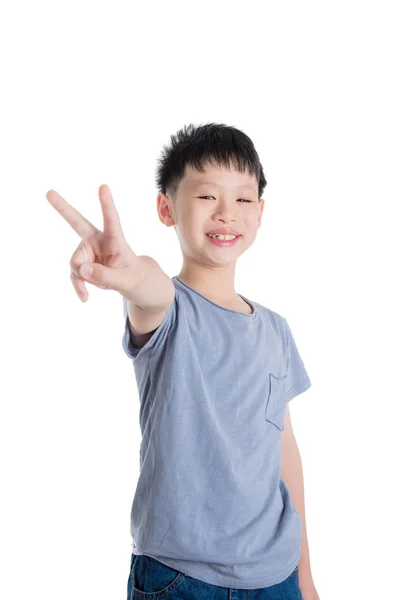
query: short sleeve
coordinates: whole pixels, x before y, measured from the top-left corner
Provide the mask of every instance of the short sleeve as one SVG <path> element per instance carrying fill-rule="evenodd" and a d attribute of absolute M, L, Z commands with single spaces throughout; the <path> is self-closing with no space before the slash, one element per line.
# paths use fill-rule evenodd
<path fill-rule="evenodd" d="M 311 387 L 311 382 L 297 347 L 289 326 L 285 318 L 283 318 L 284 324 L 284 351 L 286 363 L 286 371 L 287 375 L 285 379 L 285 401 L 288 402 L 298 395 Z"/>
<path fill-rule="evenodd" d="M 132 345 L 131 333 L 129 327 L 128 306 L 128 302 L 126 298 L 123 298 L 124 332 L 122 342 L 123 349 L 128 357 L 135 361 L 140 358 L 145 356 L 149 357 L 152 356 L 162 348 L 167 338 L 168 334 L 175 322 L 176 316 L 177 291 L 175 289 L 175 296 L 174 300 L 169 307 L 164 319 L 157 329 L 154 332 L 150 338 L 141 348 L 137 348 Z"/>

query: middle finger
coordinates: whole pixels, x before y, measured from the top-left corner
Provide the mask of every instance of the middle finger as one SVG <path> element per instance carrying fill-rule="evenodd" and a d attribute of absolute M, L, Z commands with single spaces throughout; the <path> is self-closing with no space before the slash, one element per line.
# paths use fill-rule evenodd
<path fill-rule="evenodd" d="M 57 192 L 52 189 L 47 192 L 46 197 L 51 204 L 71 226 L 82 239 L 89 237 L 100 231 L 73 207 Z"/>

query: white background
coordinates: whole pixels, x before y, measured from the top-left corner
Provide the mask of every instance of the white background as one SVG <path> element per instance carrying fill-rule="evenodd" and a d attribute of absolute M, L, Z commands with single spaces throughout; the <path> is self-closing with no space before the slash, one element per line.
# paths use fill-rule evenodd
<path fill-rule="evenodd" d="M 131 549 L 130 510 L 139 471 L 139 402 L 132 364 L 121 348 L 124 325 L 121 295 L 88 285 L 89 301 L 83 305 L 71 285 L 69 259 L 81 239 L 46 200 L 45 193 L 53 188 L 97 226 L 103 228 L 97 188 L 104 182 L 110 186 L 128 241 L 136 253 L 152 255 L 171 277 L 181 269 L 181 254 L 175 230 L 160 223 L 156 210 L 155 167 L 162 147 L 183 124 L 217 122 L 239 127 L 253 139 L 267 178 L 263 224 L 252 247 L 238 260 L 235 290 L 287 317 L 313 386 L 289 405 L 304 468 L 307 524 L 313 576 L 321 600 L 398 597 L 399 523 L 398 463 L 399 365 L 398 270 L 399 248 L 399 63 L 400 43 L 396 2 L 149 2 L 3 2 L 0 15 L 1 84 L 1 333 L 2 355 L 1 397 L 0 596 L 6 599 L 125 599 Z"/>

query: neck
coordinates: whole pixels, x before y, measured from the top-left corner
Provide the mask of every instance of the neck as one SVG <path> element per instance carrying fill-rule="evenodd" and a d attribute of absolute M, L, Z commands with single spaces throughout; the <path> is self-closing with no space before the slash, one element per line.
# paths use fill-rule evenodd
<path fill-rule="evenodd" d="M 178 276 L 183 282 L 205 296 L 228 302 L 238 298 L 234 285 L 234 280 L 235 272 L 234 268 L 212 268 L 202 265 L 189 266 L 184 264 Z"/>

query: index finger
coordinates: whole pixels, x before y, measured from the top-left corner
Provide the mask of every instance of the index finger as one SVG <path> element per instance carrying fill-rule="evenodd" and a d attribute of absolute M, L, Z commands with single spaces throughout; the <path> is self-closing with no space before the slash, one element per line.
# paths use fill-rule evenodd
<path fill-rule="evenodd" d="M 46 193 L 46 197 L 51 204 L 71 226 L 82 239 L 89 237 L 100 231 L 85 218 L 60 195 L 55 190 L 51 189 Z"/>
<path fill-rule="evenodd" d="M 114 203 L 112 195 L 108 185 L 102 184 L 99 188 L 99 197 L 103 214 L 104 228 L 104 233 L 109 236 L 119 238 L 124 237 L 118 213 Z"/>

